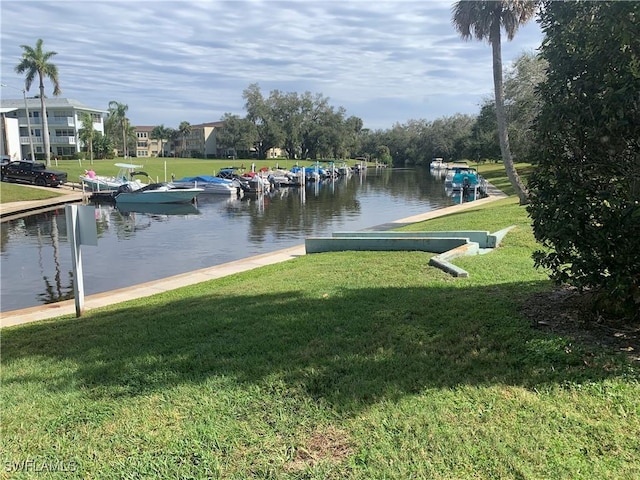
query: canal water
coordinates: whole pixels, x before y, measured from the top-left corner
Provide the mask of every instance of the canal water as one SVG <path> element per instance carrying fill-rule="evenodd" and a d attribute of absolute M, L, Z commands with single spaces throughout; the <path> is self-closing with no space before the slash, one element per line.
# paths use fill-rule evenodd
<path fill-rule="evenodd" d="M 370 169 L 331 181 L 307 184 L 305 188 L 283 188 L 261 196 L 230 197 L 218 195 L 199 195 L 196 205 L 153 206 L 142 211 L 123 211 L 111 205 L 95 205 L 99 246 L 82 246 L 82 254 L 85 294 L 89 295 L 129 286 L 302 244 L 306 236 L 330 235 L 334 231 L 363 229 L 448 206 L 458 201 L 445 192 L 444 179 L 426 169 Z M 5 312 L 74 298 L 71 249 L 67 236 L 65 209 L 61 208 L 2 223 L 0 239 L 0 311 Z"/>

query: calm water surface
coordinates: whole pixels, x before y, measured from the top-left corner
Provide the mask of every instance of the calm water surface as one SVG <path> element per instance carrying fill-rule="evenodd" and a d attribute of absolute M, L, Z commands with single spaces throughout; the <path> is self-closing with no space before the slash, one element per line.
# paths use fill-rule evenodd
<path fill-rule="evenodd" d="M 444 192 L 444 180 L 423 169 L 369 169 L 364 173 L 321 184 L 308 184 L 304 190 L 297 188 L 281 189 L 264 196 L 238 198 L 216 195 L 200 195 L 197 205 L 165 206 L 154 212 L 126 212 L 109 205 L 96 205 L 95 214 L 98 232 L 98 247 L 82 246 L 85 295 L 89 295 L 129 286 L 302 244 L 307 236 L 330 235 L 332 231 L 364 229 L 450 205 L 455 201 Z M 63 208 L 2 223 L 0 242 L 0 277 L 1 283 L 0 310 L 4 312 L 73 298 L 73 285 L 71 251 L 67 236 L 65 212 Z"/>

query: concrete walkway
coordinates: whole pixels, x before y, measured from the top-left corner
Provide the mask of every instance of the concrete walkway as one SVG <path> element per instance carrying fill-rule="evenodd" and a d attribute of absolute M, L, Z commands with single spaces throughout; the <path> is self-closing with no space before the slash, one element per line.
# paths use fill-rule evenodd
<path fill-rule="evenodd" d="M 84 312 L 133 299 L 145 297 L 260 267 L 293 259 L 306 254 L 305 245 L 301 245 L 239 260 L 125 288 L 97 294 L 85 296 Z M 56 303 L 0 313 L 0 327 L 6 327 L 68 315 L 75 315 L 75 300 L 70 300 Z M 70 190 L 66 195 L 47 200 L 0 204 L 0 215 L 3 221 L 38 210 L 54 208 L 69 203 L 76 203 L 82 201 L 82 193 Z M 492 187 L 487 198 L 431 211 L 373 227 L 372 230 L 386 230 L 474 208 L 507 196 Z"/>

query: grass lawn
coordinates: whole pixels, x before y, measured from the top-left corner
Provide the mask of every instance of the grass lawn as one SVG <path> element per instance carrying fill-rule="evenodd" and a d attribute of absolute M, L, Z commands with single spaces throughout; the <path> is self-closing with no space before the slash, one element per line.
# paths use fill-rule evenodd
<path fill-rule="evenodd" d="M 18 477 L 104 479 L 138 478 L 489 479 L 640 479 L 640 378 L 638 365 L 611 351 L 533 328 L 519 311 L 530 295 L 553 288 L 542 272 L 534 270 L 531 255 L 536 246 L 524 208 L 512 197 L 475 209 L 405 227 L 410 230 L 455 229 L 495 230 L 515 224 L 500 248 L 486 255 L 456 259 L 456 263 L 471 273 L 469 279 L 457 279 L 427 265 L 430 254 L 419 252 L 347 252 L 315 254 L 88 313 L 80 319 L 67 317 L 2 329 L 1 424 L 3 475 Z"/>
<path fill-rule="evenodd" d="M 59 196 L 63 194 L 59 189 L 51 188 L 38 188 L 28 185 L 4 182 L 0 182 L 0 203 L 8 203 L 18 201 L 41 200 Z"/>

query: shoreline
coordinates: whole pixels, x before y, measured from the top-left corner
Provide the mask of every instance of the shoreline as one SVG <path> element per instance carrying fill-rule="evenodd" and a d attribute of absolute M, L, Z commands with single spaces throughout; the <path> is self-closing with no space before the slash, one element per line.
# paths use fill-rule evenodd
<path fill-rule="evenodd" d="M 272 264 L 282 262 L 305 255 L 305 244 L 291 247 L 230 262 L 115 290 L 84 296 L 84 312 L 138 298 L 142 298 L 218 278 Z M 40 305 L 23 309 L 0 312 L 0 328 L 8 327 L 63 316 L 76 314 L 75 299 L 55 303 Z M 482 199 L 434 210 L 372 227 L 371 230 L 387 230 L 469 209 L 507 197 L 504 193 L 492 187 L 489 196 Z M 12 209 L 6 208 L 12 204 L 6 204 L 3 209 L 3 222 L 5 213 L 11 210 L 11 216 L 32 212 L 36 202 L 39 209 L 52 208 L 68 203 L 75 203 L 82 200 L 75 197 L 83 194 L 72 193 L 53 199 L 30 202 L 17 202 L 28 208 L 21 208 L 16 204 Z"/>

